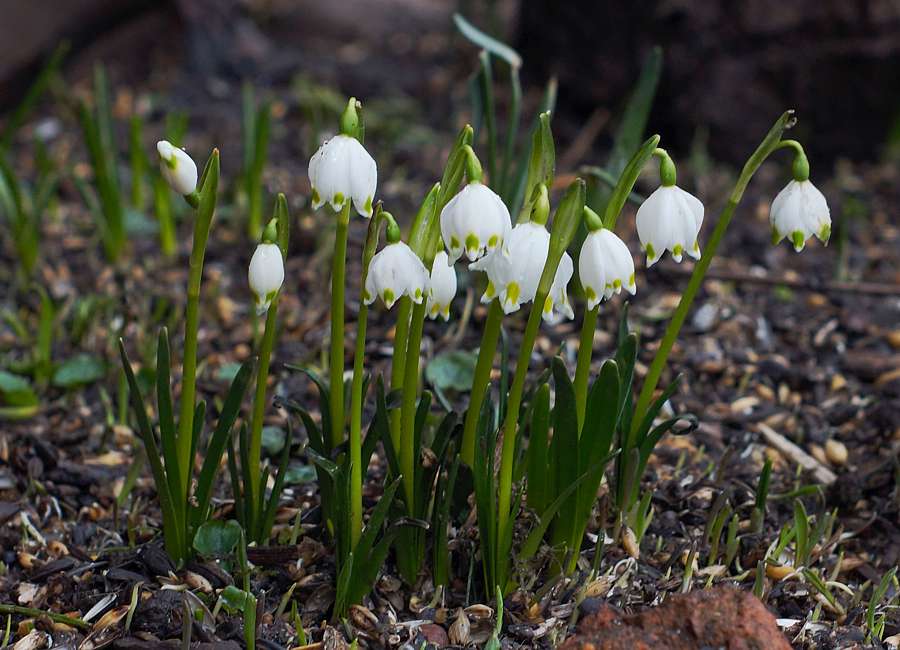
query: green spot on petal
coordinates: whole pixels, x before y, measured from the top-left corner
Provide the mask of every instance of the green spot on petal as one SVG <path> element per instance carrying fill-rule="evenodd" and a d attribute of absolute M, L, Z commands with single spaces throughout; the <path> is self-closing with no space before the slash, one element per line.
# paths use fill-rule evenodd
<path fill-rule="evenodd" d="M 467 235 L 465 242 L 466 250 L 470 252 L 476 252 L 480 247 L 480 243 L 477 237 L 473 232 Z"/>
<path fill-rule="evenodd" d="M 616 289 L 620 289 L 622 287 L 622 283 L 620 279 L 615 279 L 613 283 L 613 287 Z"/>
<path fill-rule="evenodd" d="M 414 294 L 415 299 L 417 300 L 421 300 L 423 293 L 422 295 L 422 291 L 420 288 L 416 288 Z"/>
<path fill-rule="evenodd" d="M 684 251 L 684 249 L 682 245 L 678 244 L 676 245 L 675 245 L 672 251 L 673 255 L 677 257 L 682 255 Z"/>
<path fill-rule="evenodd" d="M 320 196 L 318 192 L 315 188 L 313 188 L 312 195 L 311 199 L 313 204 L 317 204 L 321 202 L 321 200 Z"/>
<path fill-rule="evenodd" d="M 804 234 L 800 231 L 794 231 L 791 235 L 791 240 L 795 249 L 795 251 L 799 252 L 803 250 L 805 243 L 805 239 Z"/>
<path fill-rule="evenodd" d="M 363 207 L 363 212 L 367 213 L 367 214 L 372 212 L 372 204 L 373 200 L 371 196 L 366 198 L 366 200 Z"/>
<path fill-rule="evenodd" d="M 592 287 L 585 287 L 585 295 L 588 301 L 592 302 L 597 299 L 597 295 Z"/>
<path fill-rule="evenodd" d="M 499 241 L 499 237 L 497 235 L 493 235 L 489 238 L 488 243 L 488 247 L 490 248 L 494 248 L 498 245 Z"/>
<path fill-rule="evenodd" d="M 656 255 L 655 250 L 652 244 L 648 243 L 645 248 L 645 251 L 647 255 L 651 260 L 656 258 Z"/>
<path fill-rule="evenodd" d="M 451 236 L 450 244 L 450 248 L 453 249 L 459 249 L 461 246 L 460 242 L 456 236 Z"/>
<path fill-rule="evenodd" d="M 629 277 L 629 286 L 634 286 L 635 284 L 635 273 L 631 273 L 631 274 Z"/>
<path fill-rule="evenodd" d="M 507 295 L 507 302 L 515 304 L 518 300 L 521 290 L 519 284 L 515 282 L 511 282 L 507 287 L 506 291 Z"/>
<path fill-rule="evenodd" d="M 395 300 L 395 296 L 394 291 L 388 288 L 383 291 L 382 295 L 382 299 L 386 305 L 391 306 Z"/>
<path fill-rule="evenodd" d="M 776 245 L 783 239 L 783 235 L 781 235 L 777 229 L 773 227 L 771 235 L 771 244 Z"/>
<path fill-rule="evenodd" d="M 489 281 L 484 294 L 487 299 L 493 299 L 496 295 L 496 291 L 495 287 L 491 281 Z"/>
<path fill-rule="evenodd" d="M 544 299 L 543 311 L 548 314 L 552 312 L 553 302 L 549 295 Z"/>
<path fill-rule="evenodd" d="M 831 224 L 824 224 L 818 233 L 818 237 L 823 243 L 827 243 L 829 241 L 831 234 Z"/>
<path fill-rule="evenodd" d="M 343 205 L 345 198 L 343 194 L 339 192 L 334 195 L 333 199 L 333 203 L 340 205 Z"/>

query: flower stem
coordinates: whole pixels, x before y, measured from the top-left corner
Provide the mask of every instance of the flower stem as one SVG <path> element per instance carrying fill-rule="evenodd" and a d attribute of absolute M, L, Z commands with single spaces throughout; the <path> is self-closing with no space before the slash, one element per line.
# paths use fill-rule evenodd
<path fill-rule="evenodd" d="M 407 343 L 409 334 L 412 306 L 411 299 L 405 295 L 398 302 L 398 312 L 394 340 L 390 387 L 392 391 L 402 389 L 406 363 Z M 401 413 L 399 409 L 390 409 L 390 425 L 391 439 L 395 450 L 399 450 L 401 435 Z"/>
<path fill-rule="evenodd" d="M 330 361 L 330 386 L 329 395 L 331 426 L 331 446 L 336 447 L 342 443 L 344 435 L 344 395 L 343 382 L 344 360 L 344 308 L 346 257 L 351 203 L 348 199 L 338 216 L 332 264 L 332 283 Z"/>
<path fill-rule="evenodd" d="M 266 542 L 256 537 L 263 531 L 256 529 L 261 524 L 257 507 L 260 502 L 259 497 L 263 488 L 260 484 L 260 470 L 263 420 L 266 403 L 266 393 L 270 362 L 277 326 L 277 315 L 279 298 L 277 294 L 268 308 L 264 332 L 260 345 L 256 384 L 251 421 L 249 444 L 249 458 L 243 459 L 248 465 L 248 473 L 250 480 L 247 499 L 247 521 L 243 523 L 248 527 L 248 535 L 252 541 Z"/>
<path fill-rule="evenodd" d="M 597 323 L 600 305 L 596 304 L 592 309 L 586 310 L 584 314 L 576 365 L 576 370 L 574 380 L 574 388 L 578 419 L 579 431 L 583 425 L 585 414 L 593 346 L 593 338 Z"/>
<path fill-rule="evenodd" d="M 358 316 L 351 391 L 350 422 L 349 450 L 350 456 L 350 512 L 351 534 L 351 548 L 355 548 L 362 531 L 362 475 L 363 471 L 361 454 L 362 440 L 361 430 L 362 424 L 362 387 L 364 370 L 365 343 L 367 326 L 368 308 L 365 304 L 361 303 Z"/>
<path fill-rule="evenodd" d="M 697 263 L 655 355 L 643 384 L 632 419 L 632 435 L 634 435 L 641 424 L 651 403 L 663 370 L 683 324 L 737 207 L 750 180 L 764 160 L 773 152 L 783 146 L 781 139 L 782 132 L 794 124 L 793 111 L 787 111 L 778 120 L 746 163 L 726 204 L 722 211 L 710 238 L 703 250 L 701 259 Z"/>
<path fill-rule="evenodd" d="M 194 226 L 192 249 L 189 261 L 189 271 L 186 309 L 180 413 L 176 443 L 182 489 L 181 500 L 187 503 L 191 483 L 189 479 L 192 465 L 191 452 L 193 448 L 194 415 L 196 388 L 196 379 L 199 315 L 199 304 L 205 252 L 212 220 L 214 214 L 219 173 L 219 154 L 216 148 L 207 164 L 207 177 L 199 193 L 195 193 L 185 198 L 196 210 Z"/>
<path fill-rule="evenodd" d="M 487 388 L 490 381 L 490 376 L 497 347 L 503 315 L 503 311 L 498 300 L 493 300 L 490 305 L 484 329 L 475 370 L 468 409 L 466 413 L 461 450 L 461 460 L 472 468 L 474 462 L 474 457 L 476 442 L 476 428 Z"/>
<path fill-rule="evenodd" d="M 542 307 L 549 292 L 539 289 L 532 306 L 520 347 L 513 381 L 509 392 L 503 429 L 503 436 L 501 462 L 499 470 L 499 485 L 497 531 L 498 538 L 503 540 L 507 525 L 512 525 L 509 521 L 514 457 L 516 447 L 518 418 L 531 356 L 541 320 Z M 503 563 L 503 557 L 497 560 Z"/>
<path fill-rule="evenodd" d="M 364 470 L 362 463 L 362 411 L 365 347 L 368 313 L 368 307 L 361 298 L 358 316 L 351 387 L 349 452 L 350 456 L 350 497 L 351 549 L 356 547 L 362 532 L 362 478 Z M 360 292 L 364 292 L 370 263 L 377 247 L 380 223 L 386 217 L 390 217 L 390 223 L 395 224 L 393 217 L 382 211 L 380 202 L 376 205 L 374 214 L 370 222 L 362 257 L 362 271 L 360 281 Z"/>
<path fill-rule="evenodd" d="M 413 305 L 406 354 L 401 410 L 400 463 L 408 511 L 411 516 L 415 516 L 415 464 L 417 451 L 415 447 L 415 419 L 418 390 L 420 348 L 427 306 L 425 299 L 419 304 Z"/>
<path fill-rule="evenodd" d="M 85 630 L 90 630 L 91 624 L 81 619 L 39 609 L 12 605 L 4 604 L 0 604 L 0 613 L 14 615 L 18 615 L 37 618 L 42 617 L 46 617 L 55 622 Z"/>

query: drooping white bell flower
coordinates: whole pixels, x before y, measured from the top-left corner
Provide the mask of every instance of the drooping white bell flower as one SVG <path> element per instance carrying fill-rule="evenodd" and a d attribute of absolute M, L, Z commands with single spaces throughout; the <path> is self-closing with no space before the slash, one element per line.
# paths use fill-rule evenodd
<path fill-rule="evenodd" d="M 815 235 L 824 244 L 829 241 L 831 230 L 830 212 L 824 195 L 808 180 L 792 180 L 779 193 L 773 201 L 770 210 L 770 221 L 773 230 L 772 237 L 773 245 L 788 236 L 797 252 L 803 251 L 806 240 Z"/>
<path fill-rule="evenodd" d="M 542 314 L 543 320 L 549 323 L 555 323 L 565 318 L 570 320 L 574 318 L 574 312 L 568 298 L 567 287 L 574 273 L 574 262 L 568 253 L 563 253 L 548 295 L 544 302 Z"/>
<path fill-rule="evenodd" d="M 249 284 L 254 295 L 256 304 L 256 310 L 259 315 L 266 312 L 275 296 L 281 288 L 284 278 L 284 263 L 280 248 L 277 244 L 263 242 L 258 245 L 253 255 L 249 266 L 248 275 Z"/>
<path fill-rule="evenodd" d="M 586 295 L 588 309 L 593 309 L 602 299 L 608 299 L 614 294 L 619 294 L 624 287 L 633 296 L 636 291 L 634 262 L 627 245 L 613 232 L 605 227 L 589 232 L 584 241 L 579 256 L 579 276 Z"/>
<path fill-rule="evenodd" d="M 484 184 L 476 181 L 469 183 L 446 204 L 440 215 L 441 234 L 451 262 L 455 262 L 465 253 L 470 262 L 499 248 L 511 230 L 511 219 L 508 209 L 500 197 Z"/>
<path fill-rule="evenodd" d="M 455 268 L 450 263 L 445 251 L 439 251 L 435 256 L 432 266 L 428 289 L 427 315 L 432 320 L 439 316 L 448 322 L 450 314 L 450 305 L 457 292 L 457 277 Z"/>
<path fill-rule="evenodd" d="M 198 174 L 196 164 L 184 150 L 174 146 L 169 142 L 164 140 L 157 143 L 157 149 L 160 159 L 160 167 L 162 175 L 173 189 L 180 194 L 186 196 L 195 192 L 197 188 Z"/>
<path fill-rule="evenodd" d="M 652 266 L 666 250 L 670 251 L 674 260 L 680 262 L 684 253 L 698 260 L 701 255 L 698 237 L 704 214 L 704 208 L 699 199 L 675 185 L 663 185 L 658 188 L 642 203 L 637 212 L 636 223 L 639 237 L 647 257 L 647 267 Z"/>
<path fill-rule="evenodd" d="M 389 310 L 400 297 L 408 295 L 414 303 L 420 304 L 425 297 L 429 279 L 428 271 L 421 260 L 407 244 L 399 240 L 388 244 L 372 258 L 368 269 L 363 296 L 366 305 L 370 304 L 379 296 Z"/>
<path fill-rule="evenodd" d="M 497 298 L 506 315 L 515 311 L 522 305 L 534 299 L 549 251 L 550 234 L 543 225 L 532 222 L 520 223 L 512 229 L 502 248 L 469 265 L 470 270 L 485 271 L 488 277 L 488 286 L 481 299 L 482 304 Z M 569 319 L 574 316 L 565 290 L 575 268 L 569 254 L 564 253 L 555 275 L 553 284 L 543 307 L 543 318 L 551 321 L 556 307 Z"/>
<path fill-rule="evenodd" d="M 353 205 L 360 215 L 367 218 L 372 216 L 373 202 L 377 184 L 377 166 L 374 160 L 356 138 L 348 135 L 340 134 L 324 142 L 309 161 L 309 177 L 312 189 L 312 206 L 314 210 L 328 202 L 335 211 L 342 211 L 347 201 L 352 201 Z"/>

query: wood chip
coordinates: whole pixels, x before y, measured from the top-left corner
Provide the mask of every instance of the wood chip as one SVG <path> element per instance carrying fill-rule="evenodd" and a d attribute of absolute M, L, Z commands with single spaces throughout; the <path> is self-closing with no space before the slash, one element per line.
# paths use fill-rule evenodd
<path fill-rule="evenodd" d="M 798 464 L 805 470 L 811 473 L 817 482 L 827 486 L 833 484 L 837 479 L 837 475 L 822 463 L 818 461 L 795 444 L 765 424 L 761 422 L 755 425 L 758 432 L 763 436 L 767 443 L 776 449 L 788 459 Z"/>

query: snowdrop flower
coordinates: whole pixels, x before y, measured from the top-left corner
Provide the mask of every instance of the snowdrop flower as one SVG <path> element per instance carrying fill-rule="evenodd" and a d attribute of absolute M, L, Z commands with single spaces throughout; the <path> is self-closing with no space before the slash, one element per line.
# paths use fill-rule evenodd
<path fill-rule="evenodd" d="M 499 300 L 505 314 L 518 310 L 521 305 L 534 299 L 549 251 L 550 234 L 543 225 L 531 222 L 516 225 L 511 231 L 502 248 L 471 264 L 468 268 L 487 272 L 488 286 L 481 299 L 481 303 L 488 303 L 495 298 Z M 574 314 L 568 299 L 566 288 L 575 268 L 570 256 L 564 252 L 550 290 L 542 309 L 544 320 L 551 321 L 554 317 L 554 310 L 558 309 L 565 317 L 572 318 Z"/>
<path fill-rule="evenodd" d="M 163 176 L 171 187 L 180 194 L 186 196 L 195 192 L 197 188 L 198 174 L 196 164 L 184 150 L 176 147 L 168 141 L 164 140 L 157 143 L 157 149 L 160 159 L 160 168 Z"/>
<path fill-rule="evenodd" d="M 647 267 L 652 266 L 666 250 L 670 251 L 674 260 L 679 263 L 685 253 L 698 260 L 701 255 L 698 237 L 704 214 L 703 204 L 696 197 L 676 186 L 660 186 L 639 207 L 636 219 L 638 234 L 647 257 Z"/>
<path fill-rule="evenodd" d="M 685 253 L 698 260 L 701 255 L 698 237 L 704 214 L 703 204 L 698 199 L 675 184 L 675 166 L 670 157 L 661 149 L 657 149 L 655 153 L 661 157 L 660 172 L 662 183 L 639 207 L 636 219 L 638 234 L 647 257 L 647 267 L 652 266 L 666 250 L 670 251 L 675 262 L 680 262 Z"/>
<path fill-rule="evenodd" d="M 614 294 L 619 294 L 624 287 L 633 296 L 636 291 L 634 263 L 627 245 L 611 230 L 604 228 L 598 215 L 586 207 L 585 214 L 589 230 L 581 249 L 579 257 L 579 275 L 586 294 L 588 309 L 592 309 L 604 299 L 608 299 Z"/>
<path fill-rule="evenodd" d="M 275 242 L 277 237 L 276 220 L 272 219 L 263 234 L 263 239 L 254 252 L 249 266 L 248 275 L 249 284 L 254 295 L 257 314 L 265 313 L 280 289 L 284 279 L 284 263 L 281 249 Z"/>
<path fill-rule="evenodd" d="M 501 247 L 511 228 L 511 218 L 508 210 L 501 198 L 488 187 L 480 182 L 471 182 L 447 203 L 440 215 L 441 234 L 451 262 L 458 260 L 464 252 L 470 262 Z"/>
<path fill-rule="evenodd" d="M 309 178 L 312 189 L 312 205 L 314 210 L 328 202 L 335 211 L 341 211 L 350 200 L 360 215 L 367 218 L 372 216 L 373 202 L 377 184 L 377 166 L 374 160 L 355 136 L 358 128 L 357 101 L 351 99 L 341 118 L 341 133 L 324 142 L 309 161 Z"/>
<path fill-rule="evenodd" d="M 372 258 L 367 273 L 363 295 L 364 303 L 369 306 L 379 296 L 389 310 L 399 298 L 405 295 L 409 296 L 414 303 L 420 304 L 425 296 L 429 280 L 428 271 L 420 259 L 410 247 L 399 239 L 399 228 L 394 227 L 393 231 L 389 228 L 387 245 Z"/>
<path fill-rule="evenodd" d="M 445 321 L 449 321 L 450 305 L 457 291 L 457 278 L 455 269 L 450 263 L 446 252 L 440 250 L 435 256 L 432 266 L 427 292 L 428 296 L 427 309 L 428 317 L 433 320 L 439 316 Z"/>
<path fill-rule="evenodd" d="M 823 244 L 828 242 L 831 231 L 830 211 L 824 196 L 809 180 L 795 180 L 789 182 L 787 186 L 780 191 L 772 203 L 770 211 L 770 222 L 772 226 L 772 240 L 775 245 L 786 237 L 790 239 L 796 252 L 803 251 L 806 240 L 815 235 Z"/>

